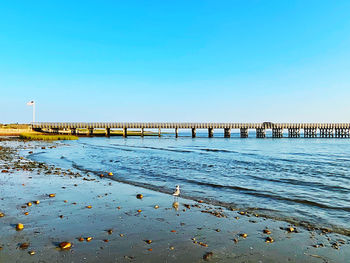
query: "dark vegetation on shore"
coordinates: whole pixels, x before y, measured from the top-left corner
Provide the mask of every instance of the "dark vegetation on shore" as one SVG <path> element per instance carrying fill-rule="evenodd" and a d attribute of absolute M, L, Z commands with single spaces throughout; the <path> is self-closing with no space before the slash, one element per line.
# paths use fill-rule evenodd
<path fill-rule="evenodd" d="M 20 134 L 19 138 L 25 140 L 42 140 L 46 141 L 63 140 L 75 140 L 80 139 L 76 136 L 71 135 L 67 135 L 57 134 L 57 135 L 34 133 L 23 133 L 21 134 Z"/>

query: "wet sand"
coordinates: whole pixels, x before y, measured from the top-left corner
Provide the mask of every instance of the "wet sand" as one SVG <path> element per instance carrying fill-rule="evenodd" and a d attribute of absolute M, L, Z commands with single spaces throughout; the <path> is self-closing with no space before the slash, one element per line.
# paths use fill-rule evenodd
<path fill-rule="evenodd" d="M 107 174 L 102 178 L 95 175 L 80 174 L 32 162 L 25 159 L 20 159 L 19 150 L 28 147 L 35 152 L 40 152 L 41 147 L 49 147 L 56 144 L 10 141 L 0 141 L 0 212 L 5 213 L 0 219 L 0 262 L 208 262 L 350 262 L 350 237 L 319 230 L 314 230 L 291 226 L 285 222 L 257 217 L 252 213 L 242 214 L 238 211 L 233 211 L 192 200 L 179 198 L 175 201 L 173 196 L 109 180 Z M 65 241 L 73 244 L 70 250 L 59 250 L 58 244 Z M 25 228 L 21 231 L 16 231 L 16 223 L 22 223 Z M 22 243 L 29 243 L 28 248 L 20 249 Z M 275 242 L 269 243 L 265 242 L 268 235 Z M 272 234 L 262 233 L 267 227 Z M 137 194 L 143 194 L 143 199 L 135 198 Z M 296 231 L 288 232 L 288 227 L 293 227 Z M 90 242 L 85 241 L 88 236 L 93 238 Z M 114 176 L 118 176 L 118 171 L 112 171 Z M 40 204 L 33 204 L 34 200 L 39 200 Z M 35 255 L 30 255 L 29 251 L 34 251 Z M 78 241 L 81 236 L 84 241 Z M 51 198 L 49 194 L 56 194 Z M 26 204 L 32 202 L 31 207 Z"/>

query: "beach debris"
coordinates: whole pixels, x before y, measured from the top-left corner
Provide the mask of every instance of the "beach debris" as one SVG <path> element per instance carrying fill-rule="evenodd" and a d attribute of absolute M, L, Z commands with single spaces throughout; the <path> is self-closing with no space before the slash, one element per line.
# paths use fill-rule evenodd
<path fill-rule="evenodd" d="M 107 239 L 102 240 L 106 243 L 110 241 Z"/>
<path fill-rule="evenodd" d="M 0 212 L 0 218 L 5 216 L 6 215 L 2 212 Z"/>
<path fill-rule="evenodd" d="M 213 252 L 206 252 L 203 256 L 203 260 L 207 261 L 211 260 L 211 259 L 213 256 Z"/>
<path fill-rule="evenodd" d="M 271 233 L 271 231 L 270 230 L 266 228 L 266 229 L 263 230 L 263 233 L 270 235 Z"/>
<path fill-rule="evenodd" d="M 318 244 L 312 245 L 312 247 L 317 248 L 324 247 L 324 244 L 320 243 L 322 244 Z"/>
<path fill-rule="evenodd" d="M 154 208 L 157 209 L 159 208 L 159 205 L 155 205 Z"/>
<path fill-rule="evenodd" d="M 90 205 L 86 206 L 86 208 L 91 209 L 92 207 L 93 206 Z"/>
<path fill-rule="evenodd" d="M 28 207 L 32 206 L 32 204 L 33 203 L 29 202 L 27 204 Z"/>
<path fill-rule="evenodd" d="M 240 237 L 247 238 L 248 234 L 244 233 L 243 233 L 239 235 L 242 236 Z"/>
<path fill-rule="evenodd" d="M 38 200 L 32 202 L 35 204 L 39 204 L 41 202 Z"/>
<path fill-rule="evenodd" d="M 78 240 L 78 241 L 83 242 L 84 240 L 84 238 L 83 237 L 79 237 Z"/>
<path fill-rule="evenodd" d="M 240 218 L 237 216 L 234 218 L 237 220 Z"/>
<path fill-rule="evenodd" d="M 202 242 L 198 242 L 198 244 L 204 247 L 208 247 L 208 245 L 207 244 Z"/>
<path fill-rule="evenodd" d="M 330 246 L 334 249 L 335 249 L 339 250 L 340 246 L 340 244 L 336 242 L 335 242 Z"/>
<path fill-rule="evenodd" d="M 103 176 L 104 178 L 104 174 L 100 174 L 101 179 Z"/>
<path fill-rule="evenodd" d="M 50 199 L 51 198 L 56 196 L 56 194 L 52 193 L 53 194 L 49 194 Z"/>
<path fill-rule="evenodd" d="M 323 234 L 329 233 L 332 231 L 329 229 L 325 228 L 321 228 L 321 230 Z"/>
<path fill-rule="evenodd" d="M 232 240 L 236 243 L 238 243 L 239 240 L 236 238 L 235 238 Z"/>
<path fill-rule="evenodd" d="M 143 197 L 143 195 L 142 194 L 138 194 L 136 195 L 137 199 L 142 199 Z"/>
<path fill-rule="evenodd" d="M 240 215 L 246 215 L 246 212 L 242 211 L 238 212 Z"/>
<path fill-rule="evenodd" d="M 121 233 L 120 235 L 119 233 L 120 237 L 124 237 L 124 234 Z"/>
<path fill-rule="evenodd" d="M 152 242 L 152 240 L 144 240 L 147 244 L 151 244 Z"/>
<path fill-rule="evenodd" d="M 25 212 L 24 215 L 28 215 L 29 213 L 30 212 Z"/>
<path fill-rule="evenodd" d="M 225 218 L 227 217 L 224 213 L 214 210 L 215 211 L 207 210 L 201 210 L 202 213 L 208 213 L 215 216 L 219 218 Z"/>
<path fill-rule="evenodd" d="M 182 204 L 188 209 L 190 209 L 192 207 L 188 204 Z"/>
<path fill-rule="evenodd" d="M 73 245 L 69 242 L 62 242 L 59 244 L 59 248 L 61 248 L 63 250 L 69 250 L 72 246 Z"/>
<path fill-rule="evenodd" d="M 108 234 L 112 234 L 113 232 L 113 230 L 112 229 L 108 229 L 107 232 Z"/>
<path fill-rule="evenodd" d="M 23 249 L 23 250 L 28 248 L 30 244 L 26 242 L 22 243 L 19 245 L 20 250 L 21 249 Z"/>
<path fill-rule="evenodd" d="M 338 239 L 337 241 L 342 244 L 345 244 L 346 242 L 346 241 L 342 239 Z"/>
<path fill-rule="evenodd" d="M 10 171 L 6 170 L 3 170 L 0 172 L 4 173 L 8 173 Z"/>
<path fill-rule="evenodd" d="M 141 213 L 143 211 L 140 209 L 136 211 L 139 213 Z"/>
<path fill-rule="evenodd" d="M 176 230 L 172 230 L 169 232 L 176 233 Z"/>
<path fill-rule="evenodd" d="M 152 251 L 154 249 L 150 248 L 149 247 L 148 251 Z"/>
<path fill-rule="evenodd" d="M 36 253 L 36 252 L 32 250 L 33 251 L 28 251 L 28 254 L 31 255 L 35 255 Z"/>
<path fill-rule="evenodd" d="M 172 246 L 169 247 L 170 250 L 174 250 L 175 248 Z"/>
<path fill-rule="evenodd" d="M 269 236 L 267 238 L 266 236 L 265 242 L 268 243 L 273 243 L 274 241 L 274 239 Z"/>
<path fill-rule="evenodd" d="M 89 242 L 94 238 L 92 237 L 87 237 L 86 240 L 88 242 Z"/>
<path fill-rule="evenodd" d="M 23 230 L 24 226 L 22 223 L 18 223 L 16 226 L 16 230 L 19 231 Z"/>
<path fill-rule="evenodd" d="M 114 173 L 110 172 L 109 171 L 108 176 L 113 176 L 113 174 Z"/>

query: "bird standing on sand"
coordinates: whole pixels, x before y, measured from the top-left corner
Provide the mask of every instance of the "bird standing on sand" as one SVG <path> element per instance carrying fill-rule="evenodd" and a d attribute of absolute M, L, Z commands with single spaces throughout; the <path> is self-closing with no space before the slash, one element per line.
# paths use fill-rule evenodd
<path fill-rule="evenodd" d="M 180 194 L 180 186 L 178 185 L 176 185 L 176 188 L 174 192 L 173 191 L 173 195 L 175 198 L 179 196 Z"/>

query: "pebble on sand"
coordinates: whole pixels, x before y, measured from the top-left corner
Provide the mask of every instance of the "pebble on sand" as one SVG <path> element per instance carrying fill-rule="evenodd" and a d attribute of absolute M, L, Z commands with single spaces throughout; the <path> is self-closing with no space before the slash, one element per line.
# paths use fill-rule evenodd
<path fill-rule="evenodd" d="M 291 232 L 295 232 L 295 228 L 293 227 L 289 227 L 288 226 L 287 231 L 291 233 Z"/>
<path fill-rule="evenodd" d="M 272 232 L 268 229 L 264 229 L 263 232 L 264 233 L 270 235 L 271 233 Z"/>
<path fill-rule="evenodd" d="M 265 242 L 268 243 L 273 243 L 274 241 L 274 239 L 269 236 L 267 237 L 266 238 Z"/>
<path fill-rule="evenodd" d="M 59 248 L 61 248 L 63 250 L 67 250 L 71 248 L 72 246 L 73 245 L 69 242 L 62 242 L 59 244 Z"/>
<path fill-rule="evenodd" d="M 27 249 L 29 247 L 29 243 L 25 242 L 23 243 L 21 243 L 19 247 L 21 249 Z"/>
<path fill-rule="evenodd" d="M 19 231 L 23 230 L 24 226 L 22 223 L 18 223 L 16 226 L 16 230 Z"/>
<path fill-rule="evenodd" d="M 213 256 L 213 252 L 208 252 L 204 254 L 203 258 L 205 261 L 209 261 Z"/>

